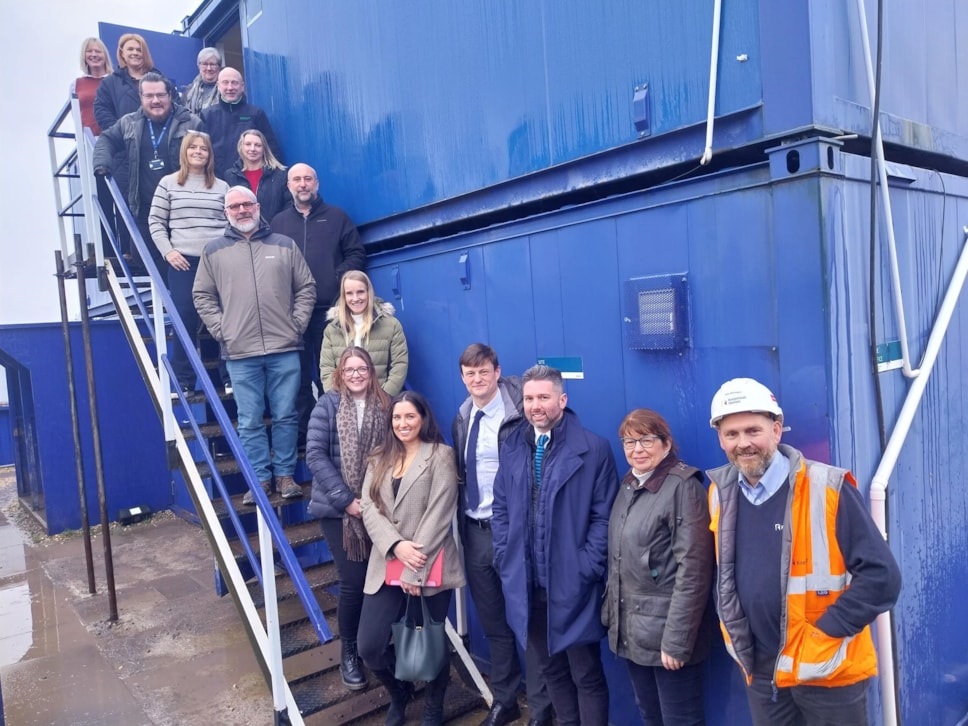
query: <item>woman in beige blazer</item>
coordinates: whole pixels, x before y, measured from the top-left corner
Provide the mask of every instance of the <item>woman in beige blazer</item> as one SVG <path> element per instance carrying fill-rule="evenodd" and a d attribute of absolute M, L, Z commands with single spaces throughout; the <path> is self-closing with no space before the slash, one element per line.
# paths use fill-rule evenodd
<path fill-rule="evenodd" d="M 464 585 L 464 575 L 452 529 L 457 501 L 457 477 L 452 448 L 445 445 L 430 408 L 423 396 L 412 391 L 404 391 L 393 398 L 390 405 L 389 430 L 383 444 L 374 454 L 363 483 L 361 508 L 363 520 L 373 544 L 368 563 L 358 643 L 359 655 L 387 689 L 392 699 L 386 719 L 387 726 L 401 726 L 404 722 L 406 704 L 412 698 L 413 684 L 395 680 L 394 657 L 389 645 L 391 624 L 403 617 L 408 595 L 425 596 L 432 619 L 442 622 L 450 606 L 453 589 Z M 442 724 L 444 695 L 449 679 L 448 666 L 425 689 L 426 703 L 422 726 Z M 403 566 L 398 585 L 386 584 L 387 562 L 399 559 Z M 441 583 L 436 586 L 425 585 L 437 556 L 443 557 Z M 419 601 L 411 600 L 415 614 L 420 610 Z"/>

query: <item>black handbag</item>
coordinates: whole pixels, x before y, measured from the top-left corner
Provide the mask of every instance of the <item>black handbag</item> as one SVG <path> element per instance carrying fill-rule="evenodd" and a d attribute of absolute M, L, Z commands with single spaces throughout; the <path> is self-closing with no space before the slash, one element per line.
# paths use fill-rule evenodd
<path fill-rule="evenodd" d="M 414 682 L 419 681 L 429 682 L 435 679 L 448 662 L 448 648 L 444 622 L 432 621 L 424 596 L 420 596 L 422 611 L 422 625 L 418 625 L 409 617 L 410 599 L 408 594 L 405 612 L 401 620 L 391 625 L 395 647 L 396 664 L 395 669 L 395 676 L 398 680 Z"/>

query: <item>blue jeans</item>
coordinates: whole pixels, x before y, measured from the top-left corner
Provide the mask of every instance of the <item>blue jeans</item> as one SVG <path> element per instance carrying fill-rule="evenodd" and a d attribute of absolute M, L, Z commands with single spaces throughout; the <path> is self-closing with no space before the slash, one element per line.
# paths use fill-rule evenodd
<path fill-rule="evenodd" d="M 297 455 L 297 418 L 295 400 L 300 378 L 300 360 L 298 351 L 226 361 L 234 392 L 238 413 L 238 433 L 245 452 L 260 482 L 270 482 L 273 473 L 277 476 L 293 476 Z M 268 435 L 263 420 L 266 398 L 268 399 L 272 422 L 272 452 L 271 461 Z"/>

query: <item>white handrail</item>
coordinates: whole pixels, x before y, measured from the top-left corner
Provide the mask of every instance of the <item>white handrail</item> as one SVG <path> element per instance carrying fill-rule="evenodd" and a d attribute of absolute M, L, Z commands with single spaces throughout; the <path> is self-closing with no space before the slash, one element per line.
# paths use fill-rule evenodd
<path fill-rule="evenodd" d="M 714 5 L 713 27 L 710 66 L 710 77 L 707 108 L 707 126 L 704 152 L 700 160 L 700 165 L 706 165 L 712 160 L 712 149 L 718 69 L 718 64 L 721 18 L 721 0 L 715 0 Z"/>
<path fill-rule="evenodd" d="M 928 340 L 920 375 L 914 379 L 906 396 L 894 428 L 873 478 L 870 492 L 871 502 L 871 515 L 883 536 L 887 539 L 886 518 L 886 495 L 889 481 L 924 393 L 956 306 L 968 275 L 968 227 L 964 227 L 963 248 Z M 882 707 L 884 714 L 884 726 L 896 726 L 897 720 L 895 693 L 893 651 L 893 634 L 888 613 L 882 613 L 877 619 L 878 653 Z"/>

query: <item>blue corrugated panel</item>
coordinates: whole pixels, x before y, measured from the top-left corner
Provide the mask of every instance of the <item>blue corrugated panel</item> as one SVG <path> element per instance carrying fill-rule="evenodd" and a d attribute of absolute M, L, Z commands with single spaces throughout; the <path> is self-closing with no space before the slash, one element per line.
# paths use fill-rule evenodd
<path fill-rule="evenodd" d="M 586 378 L 568 383 L 569 403 L 589 427 L 612 440 L 621 417 L 633 406 L 653 407 L 668 418 L 685 460 L 705 468 L 724 461 L 714 433 L 707 427 L 710 395 L 726 377 L 752 374 L 777 391 L 792 429 L 783 438 L 812 457 L 850 467 L 866 493 L 880 452 L 867 338 L 868 162 L 817 141 L 821 154 L 801 146 L 802 169 L 789 173 L 785 160 L 545 215 L 374 257 L 370 263 L 378 293 L 396 301 L 411 345 L 410 385 L 428 395 L 441 420 L 448 421 L 465 393 L 455 366 L 460 351 L 473 340 L 487 340 L 497 348 L 505 372 L 518 373 L 543 356 L 581 356 Z M 891 541 L 906 578 L 897 612 L 902 716 L 910 722 L 949 723 L 968 696 L 968 635 L 956 604 L 968 595 L 968 493 L 957 482 L 968 459 L 968 441 L 960 434 L 968 423 L 968 315 L 962 304 L 889 492 Z M 916 169 L 895 170 L 908 178 L 893 189 L 912 350 L 921 351 L 931 318 L 961 245 L 957 210 L 968 205 L 968 183 Z M 682 352 L 626 350 L 622 340 L 622 282 L 630 277 L 688 271 L 691 345 Z M 720 652 L 712 659 L 709 683 L 710 724 L 744 723 L 746 709 L 735 666 Z M 897 337 L 884 261 L 878 265 L 878 340 Z M 891 427 L 907 384 L 896 371 L 881 375 L 885 415 Z M 613 701 L 614 723 L 636 723 L 631 701 Z M 870 693 L 875 714 L 879 697 Z"/>
<path fill-rule="evenodd" d="M 324 194 L 362 224 L 448 200 L 464 205 L 438 212 L 446 220 L 522 202 L 541 194 L 559 194 L 675 162 L 696 161 L 702 151 L 708 87 L 713 1 L 611 0 L 605 4 L 570 0 L 513 3 L 424 1 L 404 4 L 323 0 L 260 3 L 258 17 L 243 18 L 249 94 L 268 110 L 283 139 L 289 160 L 307 160 L 320 170 Z M 716 111 L 723 132 L 713 145 L 719 151 L 812 126 L 867 135 L 870 131 L 870 103 L 856 3 L 837 0 L 777 2 L 741 0 L 723 3 Z M 882 105 L 886 141 L 962 159 L 968 156 L 968 89 L 963 50 L 955 40 L 968 34 L 968 13 L 961 12 L 958 0 L 889 4 L 886 22 Z M 460 196 L 551 168 L 566 169 L 564 175 L 545 177 L 484 197 L 462 200 Z M 633 94 L 648 83 L 649 138 L 641 142 L 633 123 Z M 591 155 L 625 147 L 627 153 L 589 165 Z M 874 44 L 876 2 L 869 2 L 867 26 Z"/>

